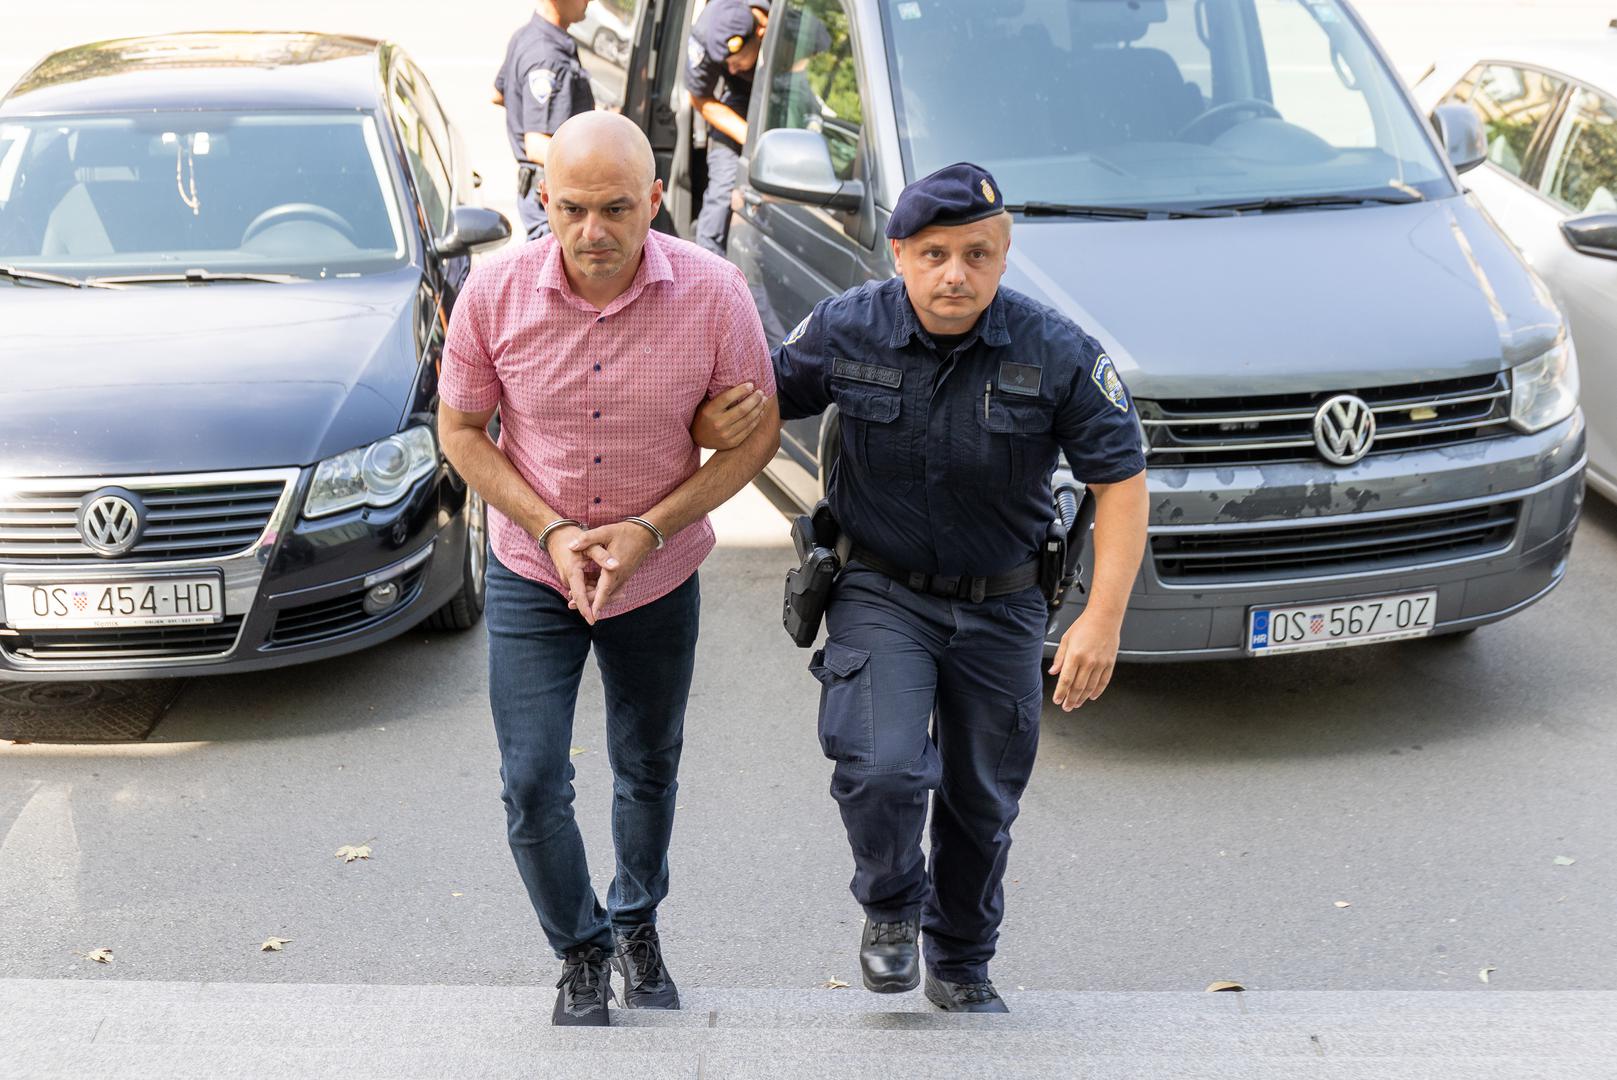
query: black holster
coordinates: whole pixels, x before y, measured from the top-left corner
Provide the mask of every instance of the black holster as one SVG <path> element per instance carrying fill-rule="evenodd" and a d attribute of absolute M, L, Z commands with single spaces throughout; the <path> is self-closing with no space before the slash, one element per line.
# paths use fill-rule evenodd
<path fill-rule="evenodd" d="M 519 163 L 517 175 L 517 192 L 519 200 L 526 199 L 531 195 L 542 173 L 540 167 L 532 163 Z"/>
<path fill-rule="evenodd" d="M 1095 507 L 1093 498 L 1086 492 L 1064 484 L 1054 492 L 1055 514 L 1047 529 L 1046 539 L 1041 549 L 1039 583 L 1053 614 L 1063 603 L 1066 594 L 1076 583 L 1080 592 L 1084 592 L 1082 584 L 1077 582 L 1080 561 L 1094 520 Z"/>
<path fill-rule="evenodd" d="M 840 530 L 826 502 L 822 500 L 811 515 L 797 515 L 792 524 L 792 537 L 800 562 L 799 566 L 788 571 L 785 582 L 783 624 L 788 634 L 799 648 L 808 648 L 816 641 L 834 581 L 843 563 L 837 552 Z"/>

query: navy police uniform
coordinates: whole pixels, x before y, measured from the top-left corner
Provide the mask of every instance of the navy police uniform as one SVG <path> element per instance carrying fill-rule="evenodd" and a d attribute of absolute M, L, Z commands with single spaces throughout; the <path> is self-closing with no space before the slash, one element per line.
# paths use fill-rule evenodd
<path fill-rule="evenodd" d="M 496 89 L 503 95 L 508 136 L 519 167 L 519 186 L 524 169 L 536 168 L 527 158 L 523 137 L 526 132 L 551 135 L 571 116 L 593 110 L 596 105 L 588 76 L 581 65 L 575 40 L 563 29 L 536 14 L 511 37 L 504 60 L 495 80 Z M 530 240 L 548 232 L 546 216 L 539 198 L 537 174 L 525 198 L 519 192 L 518 213 Z"/>
<path fill-rule="evenodd" d="M 740 51 L 758 30 L 751 8 L 770 11 L 770 0 L 710 0 L 691 28 L 687 44 L 687 62 L 684 74 L 685 87 L 692 96 L 713 98 L 746 119 L 753 85 L 753 71 L 733 75 L 727 68 L 727 58 Z M 697 244 L 721 256 L 725 255 L 731 210 L 730 197 L 738 176 L 740 145 L 717 129 L 709 127 L 707 151 L 707 182 L 694 234 Z"/>
<path fill-rule="evenodd" d="M 829 475 L 828 500 L 854 551 L 830 594 L 825 648 L 815 653 L 810 668 L 822 685 L 818 731 L 856 863 L 851 889 L 872 922 L 900 922 L 921 915 L 927 965 L 938 978 L 962 984 L 986 980 L 1002 914 L 1002 887 L 1012 825 L 1034 761 L 1042 702 L 1042 653 L 1049 609 L 1036 581 L 1036 556 L 1053 515 L 1051 475 L 1063 450 L 1079 481 L 1112 484 L 1145 469 L 1137 416 L 1114 365 L 1095 340 L 1058 312 L 1004 286 L 965 337 L 941 343 L 922 328 L 900 277 L 867 284 L 821 302 L 774 353 L 781 416 L 796 419 L 839 406 L 841 452 Z M 932 224 L 962 224 L 1001 212 L 999 189 L 978 167 L 957 164 L 906 187 L 888 227 L 888 236 L 903 239 Z M 933 791 L 930 874 L 919 843 Z"/>

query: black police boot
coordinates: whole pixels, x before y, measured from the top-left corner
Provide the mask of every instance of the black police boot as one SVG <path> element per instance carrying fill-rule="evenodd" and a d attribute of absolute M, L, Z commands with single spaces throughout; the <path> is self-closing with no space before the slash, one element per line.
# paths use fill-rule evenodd
<path fill-rule="evenodd" d="M 959 983 L 943 980 L 928 971 L 924 991 L 926 998 L 939 1008 L 953 1012 L 994 1013 L 1008 1013 L 1009 1009 L 990 981 Z"/>
<path fill-rule="evenodd" d="M 879 922 L 867 919 L 862 936 L 860 951 L 860 961 L 864 986 L 868 990 L 878 993 L 899 993 L 914 990 L 920 984 L 920 966 L 918 954 L 919 915 L 897 922 Z"/>
<path fill-rule="evenodd" d="M 610 981 L 610 971 L 604 950 L 594 946 L 584 946 L 567 951 L 561 976 L 557 984 L 559 991 L 553 1013 L 552 1024 L 558 1026 L 609 1026 L 608 1003 L 613 997 Z"/>
<path fill-rule="evenodd" d="M 678 992 L 664 965 L 659 938 L 653 924 L 641 924 L 627 934 L 615 933 L 617 948 L 612 961 L 623 978 L 625 990 L 624 1003 L 625 1008 L 676 1010 L 680 1008 Z"/>

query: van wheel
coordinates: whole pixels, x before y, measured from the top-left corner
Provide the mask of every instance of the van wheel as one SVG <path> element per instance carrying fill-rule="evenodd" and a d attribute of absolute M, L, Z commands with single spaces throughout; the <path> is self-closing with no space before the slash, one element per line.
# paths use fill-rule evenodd
<path fill-rule="evenodd" d="M 461 592 L 427 618 L 426 625 L 431 629 L 461 631 L 471 628 L 480 620 L 484 608 L 488 554 L 487 506 L 475 491 L 468 491 L 467 541 L 463 558 L 463 578 Z"/>

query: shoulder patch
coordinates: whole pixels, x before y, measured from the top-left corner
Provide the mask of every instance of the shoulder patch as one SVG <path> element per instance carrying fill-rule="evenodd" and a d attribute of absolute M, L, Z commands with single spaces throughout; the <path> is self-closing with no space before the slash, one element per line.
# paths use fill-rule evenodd
<path fill-rule="evenodd" d="M 810 316 L 806 316 L 790 333 L 783 341 L 782 345 L 792 345 L 802 338 L 806 331 L 812 318 L 812 313 Z"/>
<path fill-rule="evenodd" d="M 547 103 L 554 94 L 557 83 L 557 73 L 549 68 L 537 67 L 529 72 L 527 79 L 527 86 L 535 101 L 542 105 Z"/>
<path fill-rule="evenodd" d="M 1091 379 L 1113 406 L 1126 413 L 1130 407 L 1126 393 L 1113 361 L 1106 353 L 1101 352 L 1091 372 Z"/>

